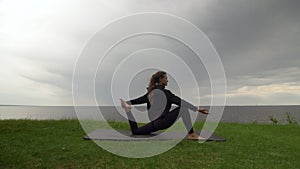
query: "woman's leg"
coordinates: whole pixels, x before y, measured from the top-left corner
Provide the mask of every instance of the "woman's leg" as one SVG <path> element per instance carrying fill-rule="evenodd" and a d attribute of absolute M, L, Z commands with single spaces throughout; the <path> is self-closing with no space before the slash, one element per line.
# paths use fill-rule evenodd
<path fill-rule="evenodd" d="M 166 114 L 166 116 L 161 119 L 155 120 L 154 123 L 154 127 L 161 130 L 164 129 L 168 128 L 175 123 L 175 121 L 181 117 L 189 134 L 194 133 L 193 127 L 192 125 L 190 116 L 187 108 L 183 107 L 178 107 L 174 109 L 173 110 Z"/>
<path fill-rule="evenodd" d="M 136 135 L 143 134 L 148 134 L 152 132 L 158 131 L 159 130 L 155 128 L 153 124 L 153 122 L 150 122 L 143 126 L 139 127 L 138 126 L 134 119 L 134 118 L 131 111 L 127 111 L 129 112 L 126 112 L 130 126 L 132 134 Z"/>
<path fill-rule="evenodd" d="M 149 134 L 149 133 L 168 128 L 169 127 L 174 124 L 174 123 L 178 118 L 182 117 L 187 130 L 189 134 L 190 135 L 194 135 L 190 137 L 199 137 L 194 133 L 193 129 L 190 116 L 187 108 L 182 108 L 178 107 L 174 109 L 170 112 L 166 114 L 165 118 L 160 118 L 143 126 L 139 127 L 135 121 L 133 116 L 131 112 L 131 106 L 127 104 L 124 100 L 121 99 L 121 103 L 127 114 L 131 130 L 133 134 Z"/>
<path fill-rule="evenodd" d="M 181 115 L 183 121 L 188 132 L 188 134 L 194 133 L 193 127 L 190 115 L 188 109 L 189 108 L 181 107 L 180 115 Z"/>

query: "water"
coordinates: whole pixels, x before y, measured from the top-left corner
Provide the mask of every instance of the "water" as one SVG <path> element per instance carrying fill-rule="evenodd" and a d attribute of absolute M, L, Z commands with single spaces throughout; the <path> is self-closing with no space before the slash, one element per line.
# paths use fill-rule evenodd
<path fill-rule="evenodd" d="M 56 120 L 63 119 L 76 119 L 80 116 L 80 119 L 95 119 L 121 121 L 127 121 L 124 112 L 121 108 L 117 107 L 106 106 L 100 107 L 96 107 L 80 106 L 75 108 L 81 111 L 76 114 L 74 106 L 0 106 L 0 120 L 9 119 L 24 119 L 41 120 L 52 119 Z M 300 105 L 294 106 L 226 106 L 222 117 L 221 122 L 253 123 L 272 123 L 269 117 L 275 117 L 278 121 L 278 123 L 283 124 L 287 123 L 287 112 L 292 117 L 300 124 Z M 139 116 L 144 116 L 147 114 L 145 113 L 134 111 L 138 121 Z M 205 120 L 206 116 L 199 114 L 196 120 Z M 137 107 L 137 110 L 141 111 L 145 110 L 145 107 Z M 101 110 L 102 116 L 99 115 L 98 110 Z M 117 113 L 120 109 L 121 114 Z"/>

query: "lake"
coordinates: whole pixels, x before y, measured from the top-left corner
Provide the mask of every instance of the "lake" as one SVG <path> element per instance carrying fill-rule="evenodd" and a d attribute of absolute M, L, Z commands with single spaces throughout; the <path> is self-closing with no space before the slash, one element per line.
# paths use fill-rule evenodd
<path fill-rule="evenodd" d="M 78 117 L 81 119 L 99 119 L 104 120 L 123 121 L 127 121 L 125 115 L 123 111 L 120 107 L 106 106 L 97 107 L 85 106 L 77 106 L 76 110 L 81 110 L 76 113 L 74 106 L 0 106 L 0 120 L 9 119 L 22 119 L 43 120 L 52 119 L 56 120 L 63 119 L 77 119 Z M 287 113 L 293 118 L 300 124 L 300 105 L 291 105 L 283 106 L 225 106 L 221 121 L 222 122 L 252 123 L 272 123 L 269 117 L 275 117 L 278 121 L 278 123 L 283 124 L 287 123 Z M 132 111 L 135 113 L 137 120 L 142 117 L 146 115 L 145 111 L 145 107 L 136 107 L 135 111 Z M 201 114 L 196 117 L 198 121 L 205 120 L 206 116 Z M 119 109 L 121 113 L 117 113 Z M 102 116 L 99 115 L 101 111 Z"/>

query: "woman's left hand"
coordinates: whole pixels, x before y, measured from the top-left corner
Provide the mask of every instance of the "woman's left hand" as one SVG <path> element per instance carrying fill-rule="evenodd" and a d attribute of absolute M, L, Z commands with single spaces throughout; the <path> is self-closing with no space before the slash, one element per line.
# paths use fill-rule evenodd
<path fill-rule="evenodd" d="M 204 114 L 210 114 L 210 113 L 207 109 L 203 108 L 199 108 L 197 111 Z"/>

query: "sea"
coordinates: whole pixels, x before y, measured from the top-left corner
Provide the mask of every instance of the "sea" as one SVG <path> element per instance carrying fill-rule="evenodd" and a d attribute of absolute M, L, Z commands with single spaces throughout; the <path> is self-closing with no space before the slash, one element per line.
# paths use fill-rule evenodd
<path fill-rule="evenodd" d="M 77 119 L 82 120 L 100 120 L 123 121 L 127 121 L 126 116 L 124 112 L 120 107 L 108 106 L 101 106 L 97 107 L 89 106 L 35 106 L 10 105 L 0 105 L 0 120 L 15 119 L 45 120 Z M 295 122 L 300 124 L 300 105 L 262 105 L 264 106 L 258 105 L 260 106 L 225 106 L 223 111 L 217 112 L 211 112 L 211 115 L 216 117 L 220 122 L 239 123 L 274 123 L 277 121 L 278 124 L 286 124 L 290 122 Z M 146 107 L 135 107 L 134 114 L 138 116 L 144 116 L 146 113 Z M 195 113 L 189 112 L 195 115 L 196 113 L 196 121 L 202 121 L 208 119 L 206 115 L 194 112 Z M 223 108 L 219 106 L 212 107 L 206 106 L 202 106 L 212 110 L 220 110 Z M 143 117 L 137 117 L 138 119 Z"/>

